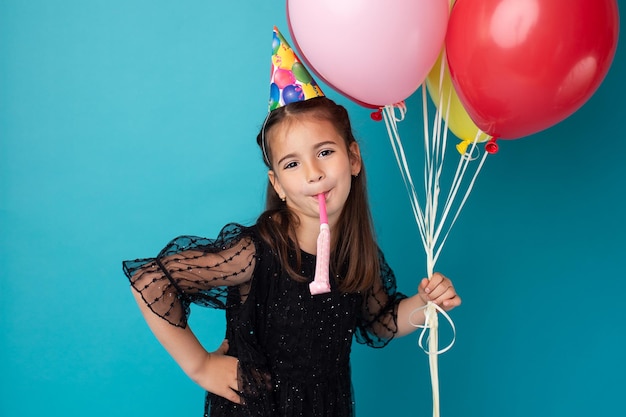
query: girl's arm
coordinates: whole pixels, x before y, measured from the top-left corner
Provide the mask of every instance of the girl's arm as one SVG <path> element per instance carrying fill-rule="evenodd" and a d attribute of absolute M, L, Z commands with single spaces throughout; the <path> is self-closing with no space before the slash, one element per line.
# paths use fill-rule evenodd
<path fill-rule="evenodd" d="M 202 346 L 188 325 L 184 328 L 174 326 L 153 313 L 137 291 L 133 289 L 133 294 L 142 313 L 149 327 L 158 340 L 182 369 L 190 378 L 204 389 L 215 394 L 237 403 L 242 402 L 238 393 L 238 385 L 237 376 L 238 360 L 234 357 L 225 355 L 228 349 L 226 340 L 217 351 L 210 353 Z"/>
<path fill-rule="evenodd" d="M 438 305 L 446 311 L 450 310 L 461 304 L 461 300 L 453 286 L 451 280 L 439 273 L 434 273 L 430 279 L 424 278 L 420 283 L 418 287 L 418 293 L 411 297 L 404 299 L 399 303 L 397 317 L 398 336 L 406 335 L 416 330 L 415 324 L 423 324 L 425 320 L 423 308 L 429 300 Z M 420 311 L 414 312 L 415 310 L 422 308 Z"/>

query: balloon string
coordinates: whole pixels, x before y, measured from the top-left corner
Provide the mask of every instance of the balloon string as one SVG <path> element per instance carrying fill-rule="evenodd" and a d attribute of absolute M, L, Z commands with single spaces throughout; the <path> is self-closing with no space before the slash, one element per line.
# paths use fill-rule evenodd
<path fill-rule="evenodd" d="M 457 208 L 453 210 L 454 202 L 461 192 L 464 177 L 468 172 L 469 164 L 476 159 L 469 156 L 477 152 L 477 143 L 481 132 L 476 135 L 469 152 L 460 155 L 455 174 L 441 210 L 439 206 L 441 182 L 447 144 L 450 96 L 445 113 L 441 111 L 442 101 L 437 109 L 431 130 L 429 127 L 429 120 L 426 88 L 422 85 L 422 96 L 424 127 L 424 204 L 420 201 L 399 132 L 397 123 L 405 118 L 407 109 L 404 103 L 382 107 L 382 114 L 394 154 L 404 183 L 426 255 L 427 271 L 429 277 L 433 275 L 437 260 L 453 226 L 456 222 L 464 205 L 472 190 L 478 175 L 484 165 L 488 152 L 484 153 Z M 425 320 L 419 339 L 419 345 L 429 356 L 429 360 L 433 398 L 433 417 L 439 417 L 439 381 L 437 365 L 437 355 L 445 352 L 451 348 L 456 337 L 455 326 L 448 314 L 432 302 L 423 307 Z M 454 333 L 453 341 L 443 349 L 438 349 L 438 312 L 442 314 L 451 325 Z M 424 349 L 424 339 L 428 333 L 428 348 Z"/>
<path fill-rule="evenodd" d="M 489 153 L 485 152 L 482 157 L 478 166 L 475 171 L 463 197 L 458 207 L 452 220 L 449 224 L 440 245 L 437 250 L 434 256 L 435 260 L 437 260 L 444 245 L 453 226 L 456 222 L 459 216 L 461 211 L 465 204 L 474 186 L 476 180 L 484 164 Z M 447 217 L 452 201 L 456 195 L 456 190 L 459 190 L 457 185 L 454 195 L 450 196 L 450 204 L 446 203 L 446 208 L 445 213 L 442 217 L 442 225 Z M 477 144 L 474 140 L 473 148 Z"/>
<path fill-rule="evenodd" d="M 400 109 L 400 118 L 396 118 L 395 112 L 393 106 L 385 106 L 383 109 L 383 116 L 392 148 L 406 188 L 409 195 L 409 199 L 415 219 L 424 247 L 428 246 L 425 240 L 426 233 L 424 226 L 424 214 L 420 206 L 418 195 L 411 174 L 397 126 L 397 121 L 404 117 L 403 111 L 406 109 Z"/>
<path fill-rule="evenodd" d="M 428 106 L 425 85 L 422 85 L 422 94 L 423 122 L 425 131 L 424 135 L 425 141 L 425 177 L 428 181 L 425 185 L 426 201 L 426 206 L 428 225 L 426 229 L 428 233 L 428 244 L 425 248 L 427 263 L 427 273 L 430 278 L 434 272 L 435 266 L 437 260 L 434 253 L 436 242 L 436 238 L 433 233 L 437 219 L 437 205 L 439 197 L 439 182 L 443 160 L 443 154 L 438 153 L 442 149 L 440 139 L 441 131 L 436 128 L 441 125 L 440 113 L 438 109 L 433 121 L 433 136 L 431 140 L 428 130 Z M 428 351 L 433 410 L 433 417 L 439 417 L 440 411 L 438 361 L 438 317 L 435 303 L 428 302 L 424 314 L 424 329 L 421 333 L 419 342 L 423 349 L 422 341 L 427 327 L 429 336 L 428 341 L 429 347 Z M 429 146 L 432 139 L 433 147 Z"/>
<path fill-rule="evenodd" d="M 438 355 L 447 351 L 454 345 L 456 338 L 456 329 L 454 323 L 448 314 L 443 309 L 432 302 L 428 302 L 425 306 L 415 309 L 411 314 L 409 318 L 410 323 L 415 327 L 422 328 L 418 341 L 419 346 L 429 357 L 429 366 L 431 378 L 433 409 L 433 417 L 439 417 L 440 413 L 439 385 L 438 366 Z M 451 326 L 453 333 L 452 341 L 447 346 L 442 349 L 438 348 L 439 339 L 438 334 L 438 312 L 442 314 Z M 424 310 L 424 324 L 418 324 L 413 322 L 412 317 L 414 313 Z M 424 345 L 425 337 L 428 345 L 427 349 Z"/>
<path fill-rule="evenodd" d="M 434 158 L 430 153 L 428 126 L 424 127 L 427 138 L 425 142 L 426 153 L 425 162 L 425 176 L 426 206 L 425 211 L 422 210 L 409 167 L 397 126 L 397 119 L 393 106 L 385 106 L 383 115 L 392 147 L 404 182 L 408 192 L 415 219 L 418 227 L 427 258 L 428 276 L 432 276 L 434 265 L 433 249 L 434 243 L 432 235 L 436 212 L 437 191 L 433 198 L 432 187 L 439 182 L 433 175 L 433 166 L 431 162 Z M 425 320 L 424 325 L 429 329 L 429 361 L 433 401 L 433 417 L 439 417 L 439 385 L 437 356 L 438 352 L 438 338 L 437 311 L 433 303 L 427 303 L 425 313 Z M 400 113 L 403 118 L 407 108 L 401 108 Z M 420 337 L 420 347 L 423 343 L 424 331 Z M 427 120 L 427 113 L 425 113 L 425 120 Z"/>

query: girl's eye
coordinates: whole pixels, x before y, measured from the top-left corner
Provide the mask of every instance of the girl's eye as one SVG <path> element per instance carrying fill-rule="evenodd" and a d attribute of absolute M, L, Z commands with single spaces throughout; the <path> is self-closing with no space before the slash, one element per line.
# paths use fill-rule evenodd
<path fill-rule="evenodd" d="M 324 149 L 326 150 L 322 150 L 319 154 L 319 156 L 323 157 L 331 155 L 334 151 L 330 149 Z"/>
<path fill-rule="evenodd" d="M 293 162 L 290 162 L 284 165 L 284 169 L 286 169 L 295 168 L 297 165 L 297 163 L 292 161 Z"/>

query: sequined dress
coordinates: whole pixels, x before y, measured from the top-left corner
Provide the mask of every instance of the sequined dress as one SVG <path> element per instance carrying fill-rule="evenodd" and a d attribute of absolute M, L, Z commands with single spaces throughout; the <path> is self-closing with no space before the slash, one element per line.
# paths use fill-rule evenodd
<path fill-rule="evenodd" d="M 153 312 L 175 326 L 186 327 L 192 303 L 226 310 L 226 336 L 229 341 L 229 354 L 239 359 L 238 379 L 240 392 L 245 404 L 239 405 L 207 392 L 205 410 L 206 416 L 301 417 L 349 417 L 355 415 L 350 372 L 350 353 L 353 338 L 372 347 L 382 347 L 392 339 L 397 330 L 396 324 L 397 306 L 404 295 L 396 291 L 395 277 L 380 251 L 381 279 L 368 293 L 340 293 L 335 279 L 331 279 L 331 293 L 311 296 L 307 283 L 293 279 L 286 274 L 274 252 L 259 236 L 256 228 L 230 224 L 223 228 L 216 240 L 183 235 L 171 241 L 156 257 L 124 261 L 123 268 L 133 287 L 138 290 Z M 302 275 L 313 279 L 315 266 L 315 256 L 302 252 Z"/>

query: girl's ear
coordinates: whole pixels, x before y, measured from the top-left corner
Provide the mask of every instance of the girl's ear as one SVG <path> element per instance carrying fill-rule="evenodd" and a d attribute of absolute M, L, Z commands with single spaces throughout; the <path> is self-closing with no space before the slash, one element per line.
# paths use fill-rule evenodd
<path fill-rule="evenodd" d="M 273 170 L 269 170 L 268 173 L 268 178 L 274 189 L 277 194 L 281 200 L 284 200 L 285 196 L 279 181 L 276 176 Z"/>
<path fill-rule="evenodd" d="M 351 166 L 351 175 L 356 176 L 360 173 L 362 166 L 362 162 L 359 145 L 356 141 L 350 144 L 349 149 L 349 154 Z"/>

